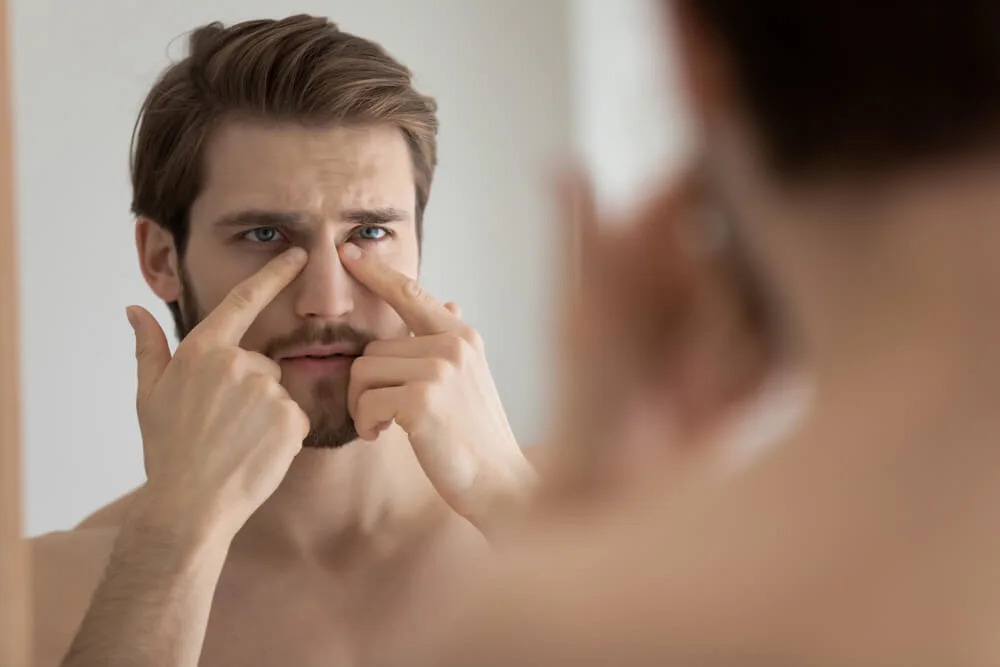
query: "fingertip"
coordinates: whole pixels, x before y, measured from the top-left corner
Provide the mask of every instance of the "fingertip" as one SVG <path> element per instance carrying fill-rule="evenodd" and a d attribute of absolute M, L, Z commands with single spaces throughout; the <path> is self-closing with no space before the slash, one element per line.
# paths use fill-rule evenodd
<path fill-rule="evenodd" d="M 148 328 L 149 320 L 156 320 L 143 306 L 131 305 L 126 308 L 126 317 L 131 327 L 137 334 Z"/>
<path fill-rule="evenodd" d="M 297 246 L 290 248 L 283 254 L 282 259 L 291 264 L 296 265 L 302 263 L 307 257 L 307 252 L 301 247 Z"/>
<path fill-rule="evenodd" d="M 138 316 L 137 312 L 136 307 L 132 306 L 128 306 L 125 310 L 126 318 L 134 332 L 136 331 L 139 325 L 138 322 Z"/>
<path fill-rule="evenodd" d="M 358 245 L 348 242 L 343 244 L 341 251 L 342 257 L 351 261 L 358 261 L 362 256 L 362 249 Z"/>

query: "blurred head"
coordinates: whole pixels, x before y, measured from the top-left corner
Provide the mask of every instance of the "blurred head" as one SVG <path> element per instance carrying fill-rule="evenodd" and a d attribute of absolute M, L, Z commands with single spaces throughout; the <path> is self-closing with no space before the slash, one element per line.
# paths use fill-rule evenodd
<path fill-rule="evenodd" d="M 350 362 L 370 340 L 404 336 L 407 330 L 395 312 L 352 279 L 340 262 L 338 248 L 348 240 L 361 245 L 404 274 L 418 276 L 423 221 L 436 161 L 436 105 L 413 88 L 410 71 L 372 42 L 344 32 L 323 18 L 297 16 L 285 19 L 251 21 L 227 27 L 214 23 L 193 31 L 187 57 L 166 69 L 145 100 L 133 140 L 132 181 L 137 244 L 143 274 L 155 293 L 169 305 L 181 340 L 232 288 L 290 245 L 305 247 L 310 257 L 301 275 L 263 311 L 240 345 L 280 361 L 284 386 L 313 421 L 306 446 L 335 447 L 357 438 L 346 404 Z"/>
<path fill-rule="evenodd" d="M 730 0 L 670 0 L 671 17 L 681 57 L 682 77 L 699 131 L 699 150 L 719 202 L 728 210 L 738 240 L 746 246 L 751 262 L 795 322 L 839 345 L 868 314 L 885 310 L 883 285 L 901 288 L 904 261 L 911 280 L 919 265 L 966 271 L 975 252 L 983 252 L 981 230 L 991 227 L 965 196 L 976 184 L 971 174 L 981 174 L 979 193 L 990 192 L 1000 154 L 1000 4 L 990 0 L 938 0 L 916 3 L 862 2 L 858 0 L 819 0 L 734 2 Z M 948 203 L 969 202 L 968 208 L 932 207 L 952 195 Z M 924 315 L 924 328 L 936 323 Z M 954 232 L 962 224 L 969 235 Z"/>

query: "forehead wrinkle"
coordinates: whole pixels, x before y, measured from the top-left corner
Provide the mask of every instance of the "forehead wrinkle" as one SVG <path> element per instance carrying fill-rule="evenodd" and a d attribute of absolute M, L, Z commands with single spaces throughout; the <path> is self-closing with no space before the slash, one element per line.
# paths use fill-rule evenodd
<path fill-rule="evenodd" d="M 413 173 L 409 150 L 400 134 L 395 141 L 386 141 L 385 128 L 316 130 L 297 128 L 273 128 L 235 125 L 222 127 L 210 140 L 207 152 L 205 190 L 212 190 L 211 214 L 218 215 L 240 208 L 295 210 L 312 213 L 326 219 L 337 219 L 343 210 L 391 207 L 409 212 L 413 205 Z M 403 178 L 407 182 L 406 200 L 401 198 L 400 183 Z"/>

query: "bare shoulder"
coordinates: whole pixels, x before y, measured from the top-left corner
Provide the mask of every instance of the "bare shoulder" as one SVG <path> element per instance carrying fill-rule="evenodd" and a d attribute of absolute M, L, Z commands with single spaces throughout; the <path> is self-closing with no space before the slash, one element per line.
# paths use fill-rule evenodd
<path fill-rule="evenodd" d="M 102 577 L 117 535 L 117 528 L 104 527 L 51 533 L 30 540 L 34 600 L 33 604 L 34 664 L 40 667 L 56 667 L 62 659 L 88 607 L 90 600 Z"/>
<path fill-rule="evenodd" d="M 141 490 L 141 487 L 120 497 L 90 514 L 76 526 L 76 530 L 102 528 L 117 528 L 121 526 L 131 506 L 134 499 Z"/>
<path fill-rule="evenodd" d="M 537 470 L 544 469 L 551 463 L 554 453 L 554 448 L 548 444 L 539 443 L 520 447 L 526 460 Z"/>

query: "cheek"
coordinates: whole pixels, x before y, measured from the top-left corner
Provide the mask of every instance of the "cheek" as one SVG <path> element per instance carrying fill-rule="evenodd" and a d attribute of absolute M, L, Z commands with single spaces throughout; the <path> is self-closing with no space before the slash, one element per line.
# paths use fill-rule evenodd
<path fill-rule="evenodd" d="M 186 262 L 188 282 L 197 300 L 203 317 L 219 305 L 234 287 L 258 271 L 270 258 L 262 253 L 258 256 L 252 253 L 241 255 L 200 246 L 190 248 Z M 261 350 L 274 336 L 274 332 L 279 330 L 277 313 L 282 312 L 282 302 L 289 297 L 281 294 L 262 311 L 248 330 L 241 343 L 242 347 L 252 350 Z"/>
<path fill-rule="evenodd" d="M 207 313 L 217 306 L 234 286 L 254 273 L 258 267 L 244 258 L 237 258 L 215 248 L 210 248 L 200 244 L 196 246 L 189 247 L 186 263 L 188 281 L 203 310 Z"/>
<path fill-rule="evenodd" d="M 381 243 L 377 243 L 366 246 L 366 250 L 378 256 L 380 260 L 397 271 L 414 278 L 418 277 L 419 269 L 420 253 L 414 230 L 406 229 L 398 232 L 397 237 Z"/>
<path fill-rule="evenodd" d="M 365 289 L 360 289 L 356 297 L 355 308 L 370 325 L 371 331 L 381 338 L 397 337 L 406 332 L 406 327 L 397 312 L 381 298 Z M 419 259 L 415 244 L 412 249 L 402 244 L 384 244 L 377 251 L 381 261 L 402 274 L 415 279 L 419 279 Z"/>

